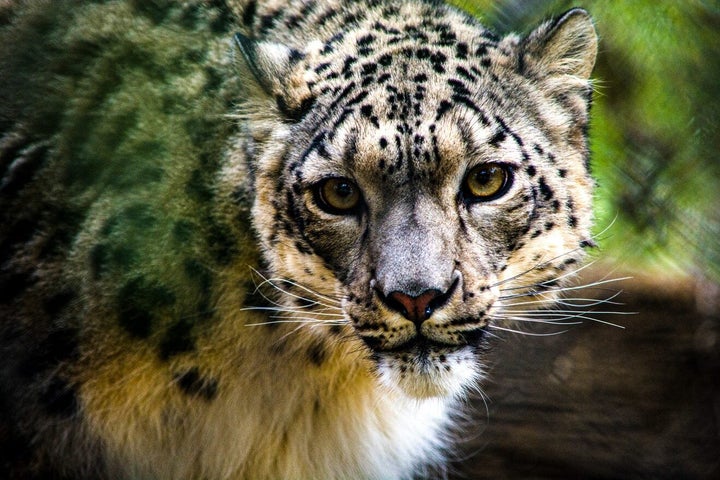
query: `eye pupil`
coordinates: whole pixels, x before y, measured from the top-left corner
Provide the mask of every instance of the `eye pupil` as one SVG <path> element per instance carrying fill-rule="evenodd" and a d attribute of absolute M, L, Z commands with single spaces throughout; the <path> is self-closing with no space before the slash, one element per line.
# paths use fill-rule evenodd
<path fill-rule="evenodd" d="M 359 188 L 350 180 L 342 177 L 335 177 L 324 180 L 320 183 L 316 189 L 316 203 L 324 210 L 329 213 L 336 214 L 346 214 L 353 213 L 360 204 L 362 199 Z"/>
<path fill-rule="evenodd" d="M 490 183 L 492 179 L 493 174 L 496 173 L 496 167 L 489 167 L 491 168 L 481 169 L 476 172 L 474 180 L 478 185 L 486 185 Z"/>
<path fill-rule="evenodd" d="M 473 202 L 489 201 L 497 198 L 503 195 L 509 188 L 511 184 L 511 172 L 508 166 L 497 164 L 485 164 L 477 166 L 470 170 L 464 181 L 463 188 L 463 196 L 466 201 Z"/>
<path fill-rule="evenodd" d="M 353 186 L 346 182 L 338 182 L 334 187 L 335 194 L 339 197 L 344 199 L 351 198 L 354 194 L 354 190 Z"/>

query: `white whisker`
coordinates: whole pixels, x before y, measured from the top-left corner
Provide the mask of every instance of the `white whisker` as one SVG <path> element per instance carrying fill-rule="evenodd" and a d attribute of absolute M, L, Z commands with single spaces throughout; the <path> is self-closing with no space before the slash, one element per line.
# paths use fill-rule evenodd
<path fill-rule="evenodd" d="M 514 321 L 530 323 L 538 323 L 556 325 L 578 325 L 583 323 L 581 322 L 567 322 L 562 319 L 549 319 L 527 318 L 520 316 L 508 315 L 510 316 L 498 316 L 497 318 L 508 321 Z M 566 318 L 572 318 L 571 316 Z"/>
<path fill-rule="evenodd" d="M 309 317 L 294 318 L 280 317 L 269 317 L 272 318 L 279 318 L 276 320 L 271 320 L 269 321 L 246 324 L 246 326 L 259 326 L 275 324 L 301 324 L 324 325 L 344 325 L 346 322 L 339 320 L 339 319 L 335 321 L 319 320 Z"/>
<path fill-rule="evenodd" d="M 528 310 L 529 311 L 521 310 L 514 310 L 508 309 L 498 314 L 498 315 L 509 314 L 518 314 L 542 317 L 559 317 L 578 314 L 587 313 L 611 315 L 630 315 L 635 314 L 635 312 L 613 311 L 596 311 L 592 310 L 588 311 L 582 310 Z"/>
<path fill-rule="evenodd" d="M 268 278 L 257 270 L 251 267 L 256 291 L 270 306 L 255 306 L 243 307 L 240 311 L 247 311 L 268 312 L 267 320 L 245 324 L 249 327 L 288 324 L 293 324 L 297 326 L 281 337 L 280 341 L 304 328 L 314 328 L 330 326 L 340 326 L 348 324 L 342 311 L 340 301 L 328 295 L 322 294 L 308 287 L 290 279 L 282 278 Z M 277 298 L 272 298 L 264 292 L 266 286 L 278 293 Z M 259 282 L 255 280 L 255 275 L 260 278 Z M 291 292 L 290 288 L 301 293 Z M 296 300 L 300 300 L 302 304 L 297 304 Z"/>
<path fill-rule="evenodd" d="M 502 327 L 495 325 L 488 325 L 488 327 L 494 329 L 511 333 L 522 334 L 520 335 L 536 336 L 540 337 L 551 336 L 559 335 L 567 332 L 567 330 L 563 330 L 558 332 L 546 333 L 540 333 L 526 332 L 518 330 Z"/>
<path fill-rule="evenodd" d="M 501 300 L 533 296 L 537 296 L 550 293 L 560 293 L 587 289 L 604 290 L 597 288 L 599 286 L 630 279 L 633 277 L 619 277 L 610 279 L 596 281 L 591 283 L 574 286 L 551 288 L 550 289 L 546 288 L 542 291 L 531 291 L 516 294 L 506 295 L 502 295 L 498 298 Z M 522 287 L 513 287 L 501 290 L 502 291 L 507 291 L 521 289 L 530 289 L 535 286 L 542 286 L 542 284 L 535 284 Z"/>
<path fill-rule="evenodd" d="M 258 285 L 257 290 L 262 296 L 266 298 L 264 294 L 258 290 L 262 287 L 267 284 L 283 294 L 289 297 L 301 300 L 301 301 L 308 302 L 308 305 L 302 306 L 296 306 L 296 308 L 309 308 L 314 306 L 319 305 L 329 308 L 338 308 L 338 306 L 328 304 L 315 300 L 304 297 L 291 292 L 278 286 L 275 282 L 282 281 L 284 280 L 280 279 L 266 279 Z M 268 299 L 271 303 L 275 304 L 277 303 Z M 312 290 L 304 289 L 309 292 L 312 293 Z M 285 283 L 289 283 L 289 281 L 285 281 Z"/>
<path fill-rule="evenodd" d="M 622 292 L 622 290 L 616 292 L 612 295 L 605 299 L 588 298 L 580 297 L 566 297 L 557 299 L 553 298 L 543 298 L 519 302 L 515 302 L 505 305 L 499 302 L 490 307 L 492 308 L 509 308 L 530 305 L 548 305 L 546 304 L 578 308 L 586 308 L 604 304 L 613 305 L 625 305 L 621 302 L 614 302 L 613 299 L 619 296 Z"/>
<path fill-rule="evenodd" d="M 552 282 L 556 282 L 569 277 L 576 275 L 586 269 L 594 265 L 598 260 L 593 260 L 573 270 L 568 271 L 561 275 L 550 280 L 545 282 L 541 282 L 540 285 L 544 285 L 546 283 Z"/>
<path fill-rule="evenodd" d="M 315 311 L 309 312 L 299 309 L 287 308 L 289 307 L 244 307 L 239 310 L 242 311 L 265 311 L 281 313 L 299 313 L 306 314 L 310 313 L 315 316 L 334 317 L 340 318 L 344 318 L 341 313 L 329 313 L 325 310 Z M 340 310 L 335 309 L 336 312 Z"/>
<path fill-rule="evenodd" d="M 256 287 L 259 288 L 267 283 L 278 290 L 292 297 L 305 300 L 310 300 L 306 298 L 293 293 L 286 290 L 277 285 L 279 283 L 284 283 L 308 293 L 312 296 L 316 297 L 330 303 L 334 306 L 338 307 L 342 304 L 339 300 L 328 295 L 322 294 L 299 283 L 289 279 L 277 277 L 273 278 L 268 278 L 254 268 L 253 271 L 264 280 Z M 315 301 L 317 303 L 321 304 L 323 302 Z M 324 305 L 329 307 L 332 305 Z"/>
<path fill-rule="evenodd" d="M 296 323 L 300 324 L 317 323 L 317 322 L 310 320 L 311 321 L 305 320 L 271 320 L 267 321 L 245 324 L 249 327 L 260 326 L 272 325 L 285 324 L 292 324 Z"/>
<path fill-rule="evenodd" d="M 602 237 L 604 235 L 613 227 L 617 220 L 620 214 L 616 213 L 615 216 L 610 222 L 603 230 L 596 234 L 592 236 L 594 241 L 595 240 L 600 240 Z"/>
<path fill-rule="evenodd" d="M 550 259 L 545 261 L 545 260 L 538 261 L 535 265 L 526 270 L 506 279 L 499 281 L 494 284 L 490 285 L 490 289 L 496 287 L 517 279 L 550 263 L 558 259 L 572 254 L 582 249 L 579 247 L 566 252 L 565 252 Z"/>
<path fill-rule="evenodd" d="M 621 290 L 606 299 L 598 299 L 578 297 L 561 298 L 556 301 L 558 305 L 580 308 L 585 308 L 604 304 L 613 305 L 625 305 L 621 302 L 615 302 L 611 300 L 620 295 L 623 291 Z M 577 302 L 579 303 L 572 303 Z"/>
<path fill-rule="evenodd" d="M 545 323 L 559 323 L 562 321 L 577 319 L 582 320 L 586 320 L 611 326 L 623 329 L 626 327 L 614 323 L 597 318 L 589 316 L 589 314 L 594 314 L 597 312 L 592 312 L 579 313 L 572 315 L 567 315 L 557 316 L 546 320 Z M 514 316 L 510 317 L 503 317 L 501 314 L 496 317 L 514 320 L 516 320 L 523 317 Z M 521 321 L 532 322 L 539 321 L 536 319 L 532 319 L 528 318 Z M 622 314 L 633 314 L 630 312 L 611 312 L 609 313 Z M 578 324 L 583 322 L 575 322 Z"/>
<path fill-rule="evenodd" d="M 597 286 L 628 280 L 633 278 L 628 276 L 629 277 L 621 277 L 601 280 L 582 285 L 563 287 L 552 291 L 559 292 L 564 292 L 581 290 L 592 289 L 596 289 Z"/>
<path fill-rule="evenodd" d="M 291 321 L 299 320 L 303 320 L 310 321 L 317 323 L 325 323 L 323 324 L 337 323 L 339 322 L 344 323 L 344 317 L 340 315 L 333 317 L 333 319 L 319 319 L 315 317 L 311 316 L 303 317 L 290 316 L 278 315 L 268 317 L 275 319 L 283 319 Z"/>

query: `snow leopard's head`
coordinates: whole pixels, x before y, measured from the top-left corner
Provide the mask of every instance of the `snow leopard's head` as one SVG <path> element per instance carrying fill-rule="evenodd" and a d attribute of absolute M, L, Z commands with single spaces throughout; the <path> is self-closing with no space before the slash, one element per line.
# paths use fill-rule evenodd
<path fill-rule="evenodd" d="M 373 26 L 375 12 L 369 7 L 365 20 L 372 34 L 313 39 L 305 45 L 286 45 L 238 35 L 235 40 L 254 78 L 255 98 L 242 108 L 254 142 L 246 146 L 254 181 L 254 221 L 271 274 L 285 281 L 281 301 L 297 319 L 312 319 L 314 327 L 341 330 L 374 362 L 383 381 L 416 397 L 457 394 L 482 373 L 478 354 L 487 330 L 508 315 L 509 306 L 535 295 L 547 299 L 590 244 L 592 182 L 588 170 L 587 126 L 591 87 L 589 80 L 597 49 L 596 33 L 586 12 L 576 9 L 540 26 L 524 39 L 515 35 L 499 38 L 472 20 L 448 9 L 445 18 L 425 18 L 422 33 L 414 29 L 418 15 L 388 17 Z"/>

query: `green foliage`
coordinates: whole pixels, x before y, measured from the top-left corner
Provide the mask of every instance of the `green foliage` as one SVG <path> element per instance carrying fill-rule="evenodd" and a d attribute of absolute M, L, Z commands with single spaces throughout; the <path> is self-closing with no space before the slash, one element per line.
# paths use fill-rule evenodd
<path fill-rule="evenodd" d="M 603 257 L 612 259 L 627 269 L 659 269 L 667 272 L 703 273 L 720 281 L 720 162 L 716 157 L 720 147 L 720 102 L 720 6 L 712 1 L 637 0 L 629 3 L 600 0 L 575 3 L 564 0 L 532 1 L 507 0 L 496 2 L 476 0 L 455 2 L 501 32 L 524 31 L 546 18 L 576 6 L 585 7 L 594 18 L 601 41 L 599 57 L 594 75 L 596 90 L 591 131 L 594 174 L 598 182 L 596 202 L 597 229 Z"/>

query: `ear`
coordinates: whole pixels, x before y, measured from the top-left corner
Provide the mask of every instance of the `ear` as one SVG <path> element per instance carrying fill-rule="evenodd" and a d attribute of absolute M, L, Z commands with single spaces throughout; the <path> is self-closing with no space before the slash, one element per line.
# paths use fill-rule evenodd
<path fill-rule="evenodd" d="M 241 72 L 244 68 L 250 72 L 263 92 L 275 99 L 279 110 L 288 120 L 297 121 L 302 118 L 315 101 L 303 76 L 304 72 L 298 69 L 298 63 L 305 57 L 302 53 L 285 45 L 279 43 L 253 40 L 242 34 L 236 33 L 234 40 L 244 59 L 245 65 L 240 67 Z"/>
<path fill-rule="evenodd" d="M 292 50 L 283 44 L 270 42 L 258 42 L 251 39 L 242 34 L 238 33 L 234 36 L 235 43 L 243 56 L 247 66 L 261 87 L 269 94 L 273 94 L 280 86 L 280 79 L 285 78 L 290 69 L 291 65 Z"/>
<path fill-rule="evenodd" d="M 597 35 L 590 16 L 585 10 L 577 8 L 568 11 L 557 19 L 543 24 L 533 31 L 521 44 L 519 61 L 522 73 L 529 76 L 544 77 L 558 75 L 571 75 L 585 80 L 589 79 L 595 62 L 598 45 Z"/>

